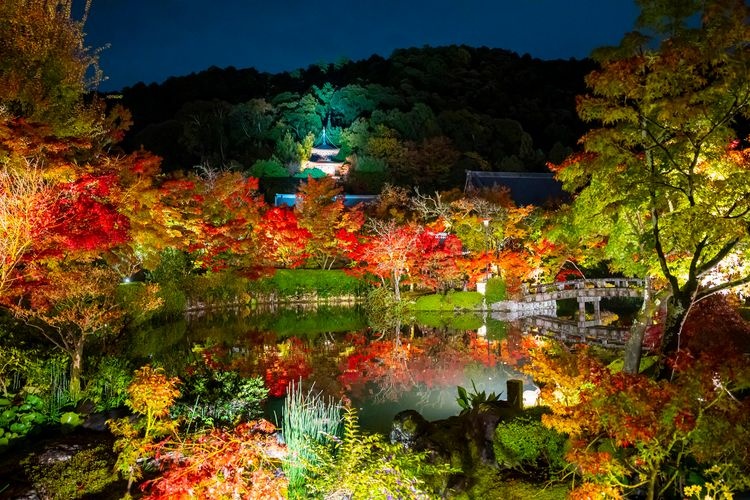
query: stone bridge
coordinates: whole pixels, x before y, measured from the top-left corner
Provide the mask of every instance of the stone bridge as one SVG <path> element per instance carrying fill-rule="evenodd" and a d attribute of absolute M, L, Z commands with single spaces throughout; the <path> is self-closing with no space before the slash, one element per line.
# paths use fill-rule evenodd
<path fill-rule="evenodd" d="M 577 322 L 544 316 L 529 316 L 520 319 L 523 330 L 530 333 L 554 338 L 566 343 L 585 343 L 589 345 L 595 344 L 607 347 L 624 347 L 629 335 L 629 329 L 603 326 L 594 321 L 581 321 Z"/>
<path fill-rule="evenodd" d="M 615 278 L 603 278 L 599 279 L 586 279 L 574 280 L 535 285 L 523 285 L 521 302 L 526 304 L 541 303 L 550 303 L 558 300 L 575 298 L 578 302 L 579 308 L 579 323 L 585 322 L 585 304 L 590 301 L 594 306 L 595 321 L 600 324 L 601 316 L 600 302 L 602 298 L 623 297 L 643 297 L 647 281 L 643 279 Z"/>

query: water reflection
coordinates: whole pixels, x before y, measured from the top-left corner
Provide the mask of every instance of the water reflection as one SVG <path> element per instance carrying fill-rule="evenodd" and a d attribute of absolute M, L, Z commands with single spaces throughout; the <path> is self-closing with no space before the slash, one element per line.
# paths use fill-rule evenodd
<path fill-rule="evenodd" d="M 261 376 L 275 398 L 283 396 L 289 383 L 300 378 L 327 394 L 348 399 L 360 410 L 361 425 L 371 430 L 388 430 L 393 416 L 403 409 L 415 409 L 431 420 L 456 415 L 460 410 L 456 400 L 456 385 L 471 389 L 473 381 L 479 391 L 504 393 L 508 377 L 525 379 L 525 389 L 534 390 L 532 382 L 511 367 L 517 357 L 515 346 L 522 333 L 506 323 L 475 315 L 452 316 L 422 315 L 413 323 L 386 333 L 369 330 L 363 311 L 355 307 L 320 307 L 314 310 L 292 310 L 264 311 L 238 310 L 197 316 L 153 330 L 138 332 L 131 344 L 131 355 L 134 359 L 160 364 L 175 374 L 184 374 L 200 363 L 213 368 L 236 371 L 246 376 Z"/>

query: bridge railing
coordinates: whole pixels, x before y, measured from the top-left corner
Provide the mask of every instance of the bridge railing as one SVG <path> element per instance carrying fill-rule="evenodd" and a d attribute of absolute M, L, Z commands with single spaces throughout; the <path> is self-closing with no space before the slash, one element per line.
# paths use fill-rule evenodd
<path fill-rule="evenodd" d="M 581 279 L 533 285 L 522 284 L 522 292 L 524 296 L 547 293 L 552 293 L 566 290 L 608 288 L 631 289 L 643 289 L 646 285 L 646 280 L 634 278 L 601 278 L 599 279 Z"/>

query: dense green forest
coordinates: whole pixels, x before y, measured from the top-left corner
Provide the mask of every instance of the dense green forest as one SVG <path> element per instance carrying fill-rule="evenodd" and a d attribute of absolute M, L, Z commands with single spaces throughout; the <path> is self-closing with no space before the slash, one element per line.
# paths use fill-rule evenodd
<path fill-rule="evenodd" d="M 199 165 L 215 168 L 230 167 L 262 177 L 285 175 L 282 169 L 292 173 L 324 126 L 351 165 L 347 189 L 354 192 L 378 192 L 383 182 L 411 186 L 417 177 L 428 188 L 449 188 L 463 184 L 465 170 L 517 171 L 544 171 L 546 162 L 560 162 L 570 153 L 585 129 L 575 110 L 575 96 L 585 92 L 584 77 L 595 65 L 590 60 L 544 61 L 500 49 L 449 46 L 400 49 L 386 59 L 376 55 L 361 61 L 312 66 L 290 73 L 270 74 L 251 69 L 213 68 L 183 77 L 173 77 L 160 84 L 140 84 L 123 89 L 119 101 L 132 112 L 133 124 L 122 145 L 130 151 L 143 147 L 163 157 L 164 170 L 183 170 Z"/>

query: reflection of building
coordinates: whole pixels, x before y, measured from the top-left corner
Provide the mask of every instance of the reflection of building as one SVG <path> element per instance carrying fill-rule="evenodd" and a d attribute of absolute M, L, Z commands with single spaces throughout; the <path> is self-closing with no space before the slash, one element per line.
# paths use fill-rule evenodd
<path fill-rule="evenodd" d="M 467 171 L 464 191 L 468 192 L 472 190 L 487 189 L 499 186 L 503 186 L 509 189 L 510 195 L 514 202 L 519 206 L 532 205 L 541 206 L 548 202 L 558 201 L 566 197 L 560 182 L 555 179 L 552 173 L 501 172 Z"/>
<path fill-rule="evenodd" d="M 313 146 L 310 158 L 302 164 L 301 171 L 304 175 L 305 170 L 316 168 L 320 170 L 329 176 L 337 177 L 345 173 L 342 169 L 344 162 L 336 159 L 340 149 L 331 142 L 326 132 L 326 128 L 323 126 L 323 130 Z"/>

